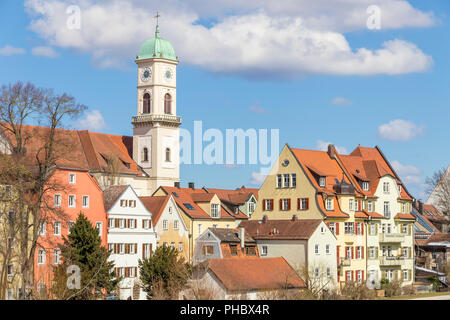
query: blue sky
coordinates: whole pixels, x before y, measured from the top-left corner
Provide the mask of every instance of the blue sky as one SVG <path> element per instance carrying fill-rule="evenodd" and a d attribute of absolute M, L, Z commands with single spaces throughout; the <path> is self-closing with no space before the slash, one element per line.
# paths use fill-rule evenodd
<path fill-rule="evenodd" d="M 71 94 L 89 107 L 89 112 L 97 110 L 105 122 L 97 125 L 102 133 L 132 135 L 131 116 L 136 115 L 136 68 L 133 59 L 145 39 L 153 36 L 155 22 L 151 17 L 158 8 L 162 12 L 161 36 L 171 41 L 180 59 L 177 74 L 177 109 L 183 120 L 183 127 L 191 131 L 195 120 L 203 120 L 203 129 L 216 128 L 224 132 L 228 128 L 280 129 L 280 150 L 286 142 L 292 147 L 317 149 L 329 141 L 349 152 L 359 144 L 372 147 L 378 144 L 392 163 L 414 196 L 424 198 L 424 179 L 438 169 L 449 164 L 450 70 L 449 20 L 450 2 L 445 0 L 417 1 L 389 0 L 393 5 L 382 9 L 380 30 L 370 30 L 357 19 L 351 22 L 346 14 L 356 9 L 364 15 L 367 4 L 361 12 L 361 1 L 339 10 L 330 10 L 323 22 L 316 22 L 320 8 L 296 5 L 289 13 L 278 10 L 272 1 L 260 0 L 257 8 L 219 0 L 206 7 L 193 0 L 184 2 L 170 1 L 159 8 L 151 3 L 142 10 L 143 2 L 139 0 L 131 1 L 125 6 L 121 0 L 106 2 L 91 0 L 83 1 L 81 36 L 72 38 L 59 25 L 67 19 L 61 11 L 67 7 L 69 1 L 20 1 L 6 0 L 0 2 L 0 85 L 20 80 Z M 252 186 L 252 174 L 259 171 L 259 165 L 248 165 L 226 168 L 220 165 L 181 165 L 182 185 L 194 180 L 197 186 L 225 187 Z M 335 44 L 339 45 L 350 46 L 350 52 L 338 53 L 331 51 L 331 59 L 298 54 L 304 49 L 313 50 L 323 44 L 327 50 Z M 299 28 L 294 22 L 300 17 L 307 29 L 317 35 L 304 42 L 299 38 L 285 40 Z M 90 15 L 93 4 L 104 7 L 105 21 L 117 21 L 115 25 L 95 24 Z M 360 47 L 375 53 L 367 65 L 358 63 L 367 56 L 355 54 Z M 378 51 L 385 41 L 401 40 L 384 56 Z M 262 31 L 264 36 L 239 40 L 240 34 Z M 317 3 L 340 5 L 341 1 L 322 0 Z M 333 41 L 322 43 L 327 32 L 332 32 Z M 315 41 L 320 45 L 310 48 L 306 46 Z M 134 21 L 120 24 L 124 17 Z M 214 39 L 217 34 L 223 34 L 226 38 Z M 54 2 L 62 6 L 50 7 Z"/>

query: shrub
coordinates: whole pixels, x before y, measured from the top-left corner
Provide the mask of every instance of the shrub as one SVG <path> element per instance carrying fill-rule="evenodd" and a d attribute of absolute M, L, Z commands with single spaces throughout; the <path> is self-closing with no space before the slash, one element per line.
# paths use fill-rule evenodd
<path fill-rule="evenodd" d="M 341 294 L 342 298 L 350 300 L 366 300 L 373 299 L 377 296 L 376 295 L 375 291 L 368 288 L 367 287 L 365 283 L 351 282 L 346 282 L 346 283 L 343 288 L 342 287 Z"/>

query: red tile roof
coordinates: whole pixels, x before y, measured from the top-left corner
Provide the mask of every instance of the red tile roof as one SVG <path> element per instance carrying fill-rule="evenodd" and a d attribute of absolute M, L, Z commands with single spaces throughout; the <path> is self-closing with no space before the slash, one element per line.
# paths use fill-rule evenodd
<path fill-rule="evenodd" d="M 170 194 L 165 196 L 151 196 L 139 197 L 139 198 L 142 202 L 146 208 L 146 209 L 152 213 L 152 220 L 154 225 L 156 225 L 170 198 Z"/>
<path fill-rule="evenodd" d="M 410 219 L 415 220 L 416 218 L 411 214 L 399 213 L 393 218 L 396 219 Z"/>
<path fill-rule="evenodd" d="M 293 268 L 288 264 L 284 258 L 258 258 L 236 259 L 211 259 L 209 262 L 209 269 L 223 285 L 228 291 L 235 292 L 263 290 L 292 289 L 298 289 L 305 288 L 306 284 L 302 278 L 300 278 Z"/>

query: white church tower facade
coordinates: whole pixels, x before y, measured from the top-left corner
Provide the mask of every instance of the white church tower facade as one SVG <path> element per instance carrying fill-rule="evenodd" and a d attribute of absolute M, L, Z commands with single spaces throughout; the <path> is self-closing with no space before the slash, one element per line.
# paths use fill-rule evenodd
<path fill-rule="evenodd" d="M 176 71 L 178 60 L 172 45 L 166 40 L 159 37 L 159 28 L 157 24 L 154 38 L 147 40 L 142 46 L 136 59 L 138 69 L 137 102 L 137 115 L 132 117 L 133 131 L 133 159 L 149 176 L 150 182 L 149 186 L 152 192 L 160 186 L 173 186 L 175 182 L 179 182 L 179 127 L 181 123 L 181 117 L 177 116 Z"/>

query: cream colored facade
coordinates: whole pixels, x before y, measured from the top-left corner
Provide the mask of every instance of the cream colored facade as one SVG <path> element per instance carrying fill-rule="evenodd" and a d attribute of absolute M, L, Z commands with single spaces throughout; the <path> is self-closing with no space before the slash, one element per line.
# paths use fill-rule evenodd
<path fill-rule="evenodd" d="M 291 219 L 294 214 L 300 219 L 322 219 L 323 217 L 318 208 L 315 200 L 316 194 L 316 190 L 311 184 L 298 163 L 297 160 L 286 144 L 281 152 L 279 157 L 258 192 L 258 201 L 255 212 L 251 216 L 251 220 L 261 220 L 264 215 L 268 215 L 271 220 L 286 219 Z M 296 203 L 291 203 L 291 210 L 285 211 L 279 210 L 279 200 L 285 198 L 296 199 L 300 196 L 310 199 L 309 204 L 309 209 L 300 211 L 296 210 Z M 287 188 L 277 188 L 277 174 L 296 174 L 296 186 Z M 263 209 L 263 199 L 273 199 L 273 210 L 269 211 Z M 282 164 L 287 160 L 289 164 L 285 166 Z M 291 177 L 291 186 L 292 184 L 292 175 Z"/>
<path fill-rule="evenodd" d="M 408 201 L 399 200 L 400 194 L 396 181 L 392 176 L 386 175 L 380 179 L 375 194 L 378 198 L 375 202 L 375 211 L 383 215 L 385 211 L 385 203 L 388 203 L 389 213 L 388 218 L 384 219 L 374 219 L 368 223 L 367 242 L 367 261 L 368 281 L 373 281 L 377 287 L 381 279 L 398 280 L 402 281 L 403 285 L 408 285 L 413 283 L 414 279 L 414 231 L 413 229 L 414 221 L 403 219 L 394 219 L 398 213 L 410 213 L 412 203 Z M 385 184 L 389 185 L 389 192 L 385 192 L 383 188 Z"/>

